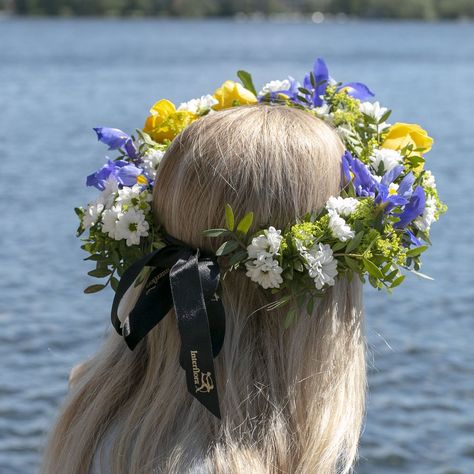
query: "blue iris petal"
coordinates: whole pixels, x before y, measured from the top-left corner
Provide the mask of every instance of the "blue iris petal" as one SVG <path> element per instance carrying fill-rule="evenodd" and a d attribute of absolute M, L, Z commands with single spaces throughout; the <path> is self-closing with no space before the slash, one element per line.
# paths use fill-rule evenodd
<path fill-rule="evenodd" d="M 351 96 L 362 101 L 366 100 L 374 96 L 374 94 L 365 84 L 357 82 L 350 82 L 342 85 L 337 88 L 338 91 L 342 90 L 346 90 L 347 93 Z"/>
<path fill-rule="evenodd" d="M 409 198 L 411 195 L 412 191 L 412 187 L 415 180 L 415 177 L 412 172 L 409 172 L 402 180 L 397 191 L 398 194 L 405 197 Z"/>
<path fill-rule="evenodd" d="M 415 219 L 423 213 L 425 206 L 425 194 L 423 189 L 421 186 L 417 186 L 413 192 L 411 197 L 409 201 L 401 213 L 395 215 L 401 219 L 398 222 L 394 224 L 394 227 L 399 228 L 404 228 L 409 224 Z"/>
<path fill-rule="evenodd" d="M 380 182 L 387 186 L 394 182 L 403 171 L 404 169 L 403 165 L 398 165 L 400 166 L 396 166 L 389 171 L 385 173 Z"/>
<path fill-rule="evenodd" d="M 104 127 L 98 127 L 93 129 L 96 133 L 99 141 L 109 146 L 109 150 L 115 150 L 120 148 L 124 146 L 128 140 L 131 140 L 129 135 L 119 129 Z"/>
<path fill-rule="evenodd" d="M 409 229 L 405 230 L 405 234 L 409 237 L 410 243 L 416 247 L 421 246 L 422 244 L 422 243 Z"/>
<path fill-rule="evenodd" d="M 122 160 L 113 161 L 109 160 L 101 169 L 100 169 L 87 177 L 86 182 L 87 186 L 93 186 L 102 191 L 105 187 L 105 183 L 110 176 L 114 177 L 119 184 L 126 186 L 133 186 L 137 181 L 137 177 L 142 174 L 142 170 L 134 165 Z"/>

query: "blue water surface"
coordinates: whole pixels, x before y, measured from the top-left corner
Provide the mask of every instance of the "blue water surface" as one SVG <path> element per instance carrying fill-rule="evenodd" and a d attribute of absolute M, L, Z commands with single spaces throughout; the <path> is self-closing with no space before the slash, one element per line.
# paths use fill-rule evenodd
<path fill-rule="evenodd" d="M 234 78 L 236 69 L 252 70 L 256 84 L 290 74 L 301 78 L 316 56 L 324 56 L 337 80 L 359 80 L 369 84 L 383 103 L 396 109 L 391 121 L 420 122 L 437 141 L 427 158 L 428 166 L 436 174 L 439 190 L 450 211 L 431 231 L 435 246 L 426 253 L 424 271 L 436 279 L 431 282 L 412 277 L 391 296 L 366 288 L 367 331 L 370 369 L 368 411 L 357 472 L 364 474 L 406 473 L 469 474 L 474 472 L 474 371 L 473 184 L 474 24 L 373 23 L 359 22 L 324 24 L 215 21 L 75 20 L 0 20 L 0 472 L 4 474 L 27 474 L 37 471 L 41 446 L 67 388 L 67 375 L 72 366 L 95 352 L 109 326 L 110 291 L 87 297 L 81 290 L 91 282 L 85 273 L 90 269 L 74 235 L 77 222 L 72 208 L 90 200 L 95 194 L 84 186 L 84 177 L 103 164 L 105 148 L 96 142 L 91 127 L 104 124 L 130 131 L 141 125 L 150 105 L 163 96 L 178 102 L 213 91 L 225 79 Z"/>

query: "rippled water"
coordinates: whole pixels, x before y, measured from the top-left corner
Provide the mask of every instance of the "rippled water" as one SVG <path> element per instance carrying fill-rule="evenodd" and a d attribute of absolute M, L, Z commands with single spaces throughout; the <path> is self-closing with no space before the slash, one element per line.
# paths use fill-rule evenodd
<path fill-rule="evenodd" d="M 300 78 L 317 54 L 326 58 L 335 78 L 367 82 L 386 105 L 397 106 L 393 120 L 421 122 L 436 139 L 436 147 L 428 156 L 429 167 L 436 173 L 439 190 L 449 206 L 449 212 L 433 230 L 434 247 L 426 255 L 424 271 L 436 278 L 433 283 L 413 277 L 391 297 L 366 289 L 367 330 L 371 365 L 368 413 L 361 449 L 360 473 L 474 473 L 474 438 L 473 257 L 472 178 L 473 174 L 472 105 L 474 101 L 474 25 L 470 24 L 367 23 L 333 24 L 300 24 L 164 21 L 0 21 L 0 360 L 0 473 L 32 473 L 37 469 L 40 447 L 65 391 L 69 368 L 95 351 L 109 326 L 108 314 L 111 294 L 83 295 L 88 267 L 74 235 L 76 220 L 71 208 L 86 201 L 94 194 L 83 186 L 84 177 L 102 163 L 104 148 L 96 143 L 90 127 L 104 123 L 130 131 L 141 124 L 148 107 L 162 95 L 177 101 L 207 93 L 241 68 L 253 71 L 257 83 L 290 74 Z"/>

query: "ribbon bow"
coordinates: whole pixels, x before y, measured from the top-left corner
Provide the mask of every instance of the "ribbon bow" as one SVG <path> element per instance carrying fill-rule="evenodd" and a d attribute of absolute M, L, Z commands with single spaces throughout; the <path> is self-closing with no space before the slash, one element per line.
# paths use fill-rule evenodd
<path fill-rule="evenodd" d="M 147 255 L 130 266 L 125 272 L 120 280 L 113 303 L 111 314 L 112 323 L 117 332 L 122 335 L 131 350 L 159 323 L 174 305 L 181 341 L 180 364 L 185 371 L 188 391 L 217 417 L 221 418 L 213 359 L 221 350 L 225 333 L 225 314 L 222 302 L 216 293 L 219 284 L 220 272 L 216 257 L 211 255 L 201 255 L 199 249 L 194 249 L 166 234 L 164 238 L 167 245 Z M 145 266 L 153 268 L 135 305 L 122 324 L 117 313 L 120 302 L 126 292 L 134 282 Z"/>

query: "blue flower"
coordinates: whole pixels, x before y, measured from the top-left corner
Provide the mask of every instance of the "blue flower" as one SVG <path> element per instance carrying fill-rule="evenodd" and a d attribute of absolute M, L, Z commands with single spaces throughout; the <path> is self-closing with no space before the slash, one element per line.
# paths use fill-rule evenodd
<path fill-rule="evenodd" d="M 344 176 L 348 181 L 352 181 L 357 196 L 366 197 L 375 197 L 379 184 L 370 171 L 367 166 L 358 159 L 353 157 L 349 151 L 346 150 L 342 158 L 342 168 Z"/>
<path fill-rule="evenodd" d="M 317 58 L 314 64 L 312 73 L 314 77 L 316 87 L 315 88 L 311 81 L 311 73 L 306 74 L 304 78 L 303 85 L 304 88 L 311 92 L 310 96 L 306 95 L 306 99 L 310 101 L 314 107 L 319 107 L 323 105 L 324 101 L 324 95 L 331 80 L 327 66 L 323 58 Z M 350 96 L 362 101 L 374 96 L 373 92 L 364 84 L 359 82 L 349 82 L 336 87 L 337 92 L 344 91 Z"/>
<path fill-rule="evenodd" d="M 421 246 L 422 244 L 422 243 L 410 230 L 406 229 L 405 231 L 405 235 L 407 236 L 409 241 L 409 245 L 407 246 L 413 245 L 416 247 Z"/>
<path fill-rule="evenodd" d="M 421 186 L 417 186 L 413 192 L 408 203 L 405 206 L 402 212 L 394 215 L 400 218 L 400 220 L 394 224 L 394 228 L 404 228 L 420 215 L 423 213 L 425 206 L 425 194 L 423 189 Z"/>
<path fill-rule="evenodd" d="M 400 165 L 385 173 L 381 180 L 378 184 L 377 195 L 375 199 L 375 204 L 382 205 L 384 208 L 384 213 L 388 213 L 395 207 L 404 205 L 408 203 L 408 199 L 403 195 L 399 193 L 400 185 L 397 191 L 390 190 L 390 186 L 399 176 L 403 172 L 404 166 Z"/>
<path fill-rule="evenodd" d="M 109 146 L 109 150 L 116 150 L 120 148 L 124 148 L 128 156 L 133 159 L 137 158 L 137 150 L 130 136 L 124 132 L 119 129 L 114 128 L 102 127 L 98 127 L 93 129 L 96 133 L 99 141 Z"/>
<path fill-rule="evenodd" d="M 122 160 L 113 161 L 110 160 L 99 170 L 88 176 L 86 182 L 87 186 L 93 186 L 102 191 L 105 187 L 105 183 L 109 177 L 113 177 L 120 185 L 127 186 L 132 186 L 137 183 L 137 177 L 144 173 L 141 169 L 132 164 Z"/>

